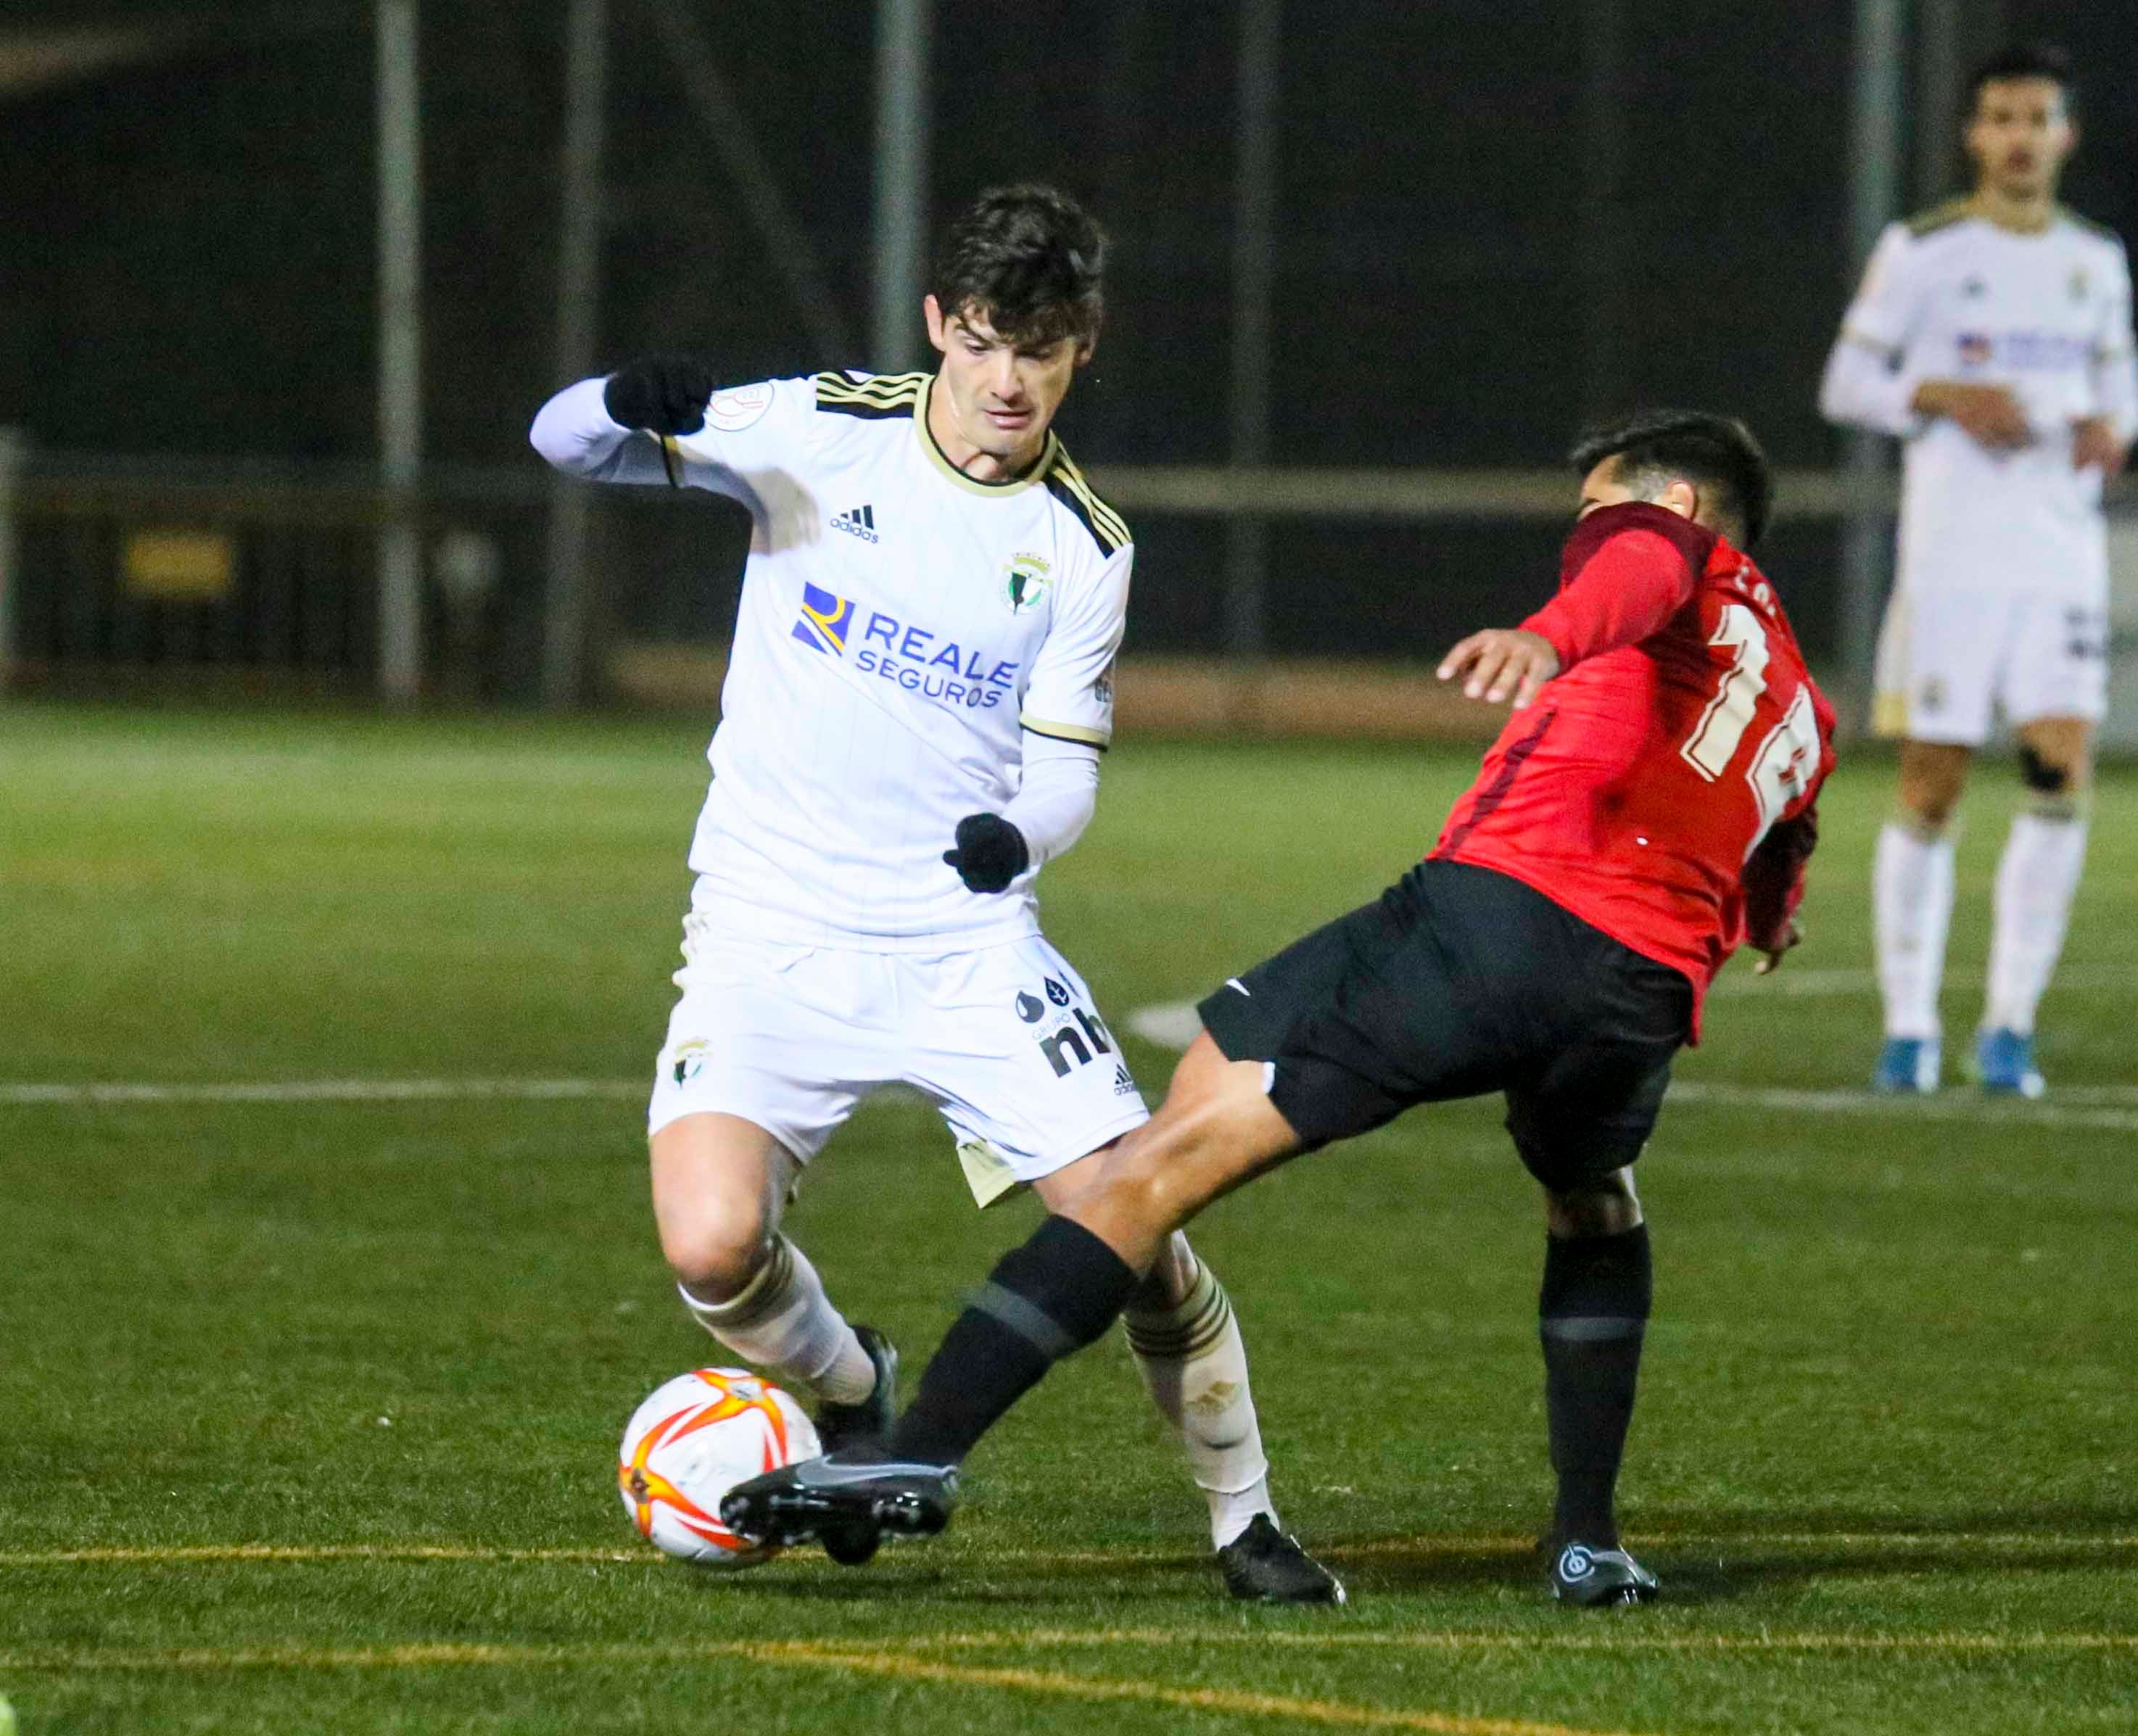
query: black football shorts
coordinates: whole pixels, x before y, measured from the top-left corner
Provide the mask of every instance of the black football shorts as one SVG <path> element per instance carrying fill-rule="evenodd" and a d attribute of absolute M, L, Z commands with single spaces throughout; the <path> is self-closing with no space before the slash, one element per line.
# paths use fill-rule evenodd
<path fill-rule="evenodd" d="M 1273 1062 L 1271 1100 L 1311 1149 L 1374 1129 L 1413 1105 L 1504 1091 L 1509 1129 L 1525 1166 L 1546 1187 L 1565 1192 L 1633 1163 L 1650 1135 L 1668 1081 L 1671 1060 L 1691 1031 L 1692 987 L 1683 973 L 1638 954 L 1514 878 L 1464 863 L 1422 861 L 1378 900 L 1315 931 L 1203 1000 L 1199 1012 L 1215 1043 L 1229 1059 Z"/>

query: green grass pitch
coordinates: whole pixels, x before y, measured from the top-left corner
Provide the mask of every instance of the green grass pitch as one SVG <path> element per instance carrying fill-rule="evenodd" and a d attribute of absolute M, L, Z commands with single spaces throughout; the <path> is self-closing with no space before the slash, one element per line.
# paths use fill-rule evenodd
<path fill-rule="evenodd" d="M 1993 1110 L 1959 1087 L 1920 1114 L 1858 1096 L 1876 1044 L 1865 885 L 1891 767 L 1866 757 L 1832 788 L 1803 948 L 1773 984 L 1730 974 L 1640 1173 L 1657 1242 L 1658 1304 L 1623 1492 L 1629 1541 L 1666 1579 L 1666 1603 L 1586 1618 L 1550 1606 L 1530 1546 L 1549 1499 L 1534 1319 L 1540 1214 L 1487 1103 L 1422 1112 L 1223 1202 L 1194 1232 L 1239 1304 L 1284 1518 L 1349 1578 L 1346 1612 L 1238 1612 L 1221 1597 L 1195 1499 L 1116 1339 L 1063 1368 L 976 1454 L 959 1526 L 852 1573 L 799 1553 L 749 1575 L 707 1578 L 656 1557 L 626 1527 L 610 1456 L 640 1397 L 715 1351 L 672 1304 L 645 1203 L 640 1092 L 667 1009 L 703 739 L 691 724 L 285 719 L 16 705 L 0 732 L 0 1684 L 27 1733 L 785 1731 L 2058 1732 L 2138 1727 L 2138 1053 L 2133 1046 L 2138 777 L 2107 775 L 2065 976 L 2044 1011 L 2046 1105 Z M 1048 930 L 1090 978 L 1152 1094 L 1170 1057 L 1125 1032 L 1133 1008 L 1185 997 L 1375 891 L 1422 850 L 1475 762 L 1467 752 L 1126 743 L 1110 759 L 1097 824 L 1045 882 Z M 790 1220 L 850 1313 L 892 1331 L 916 1371 L 965 1290 L 1032 1220 L 1028 1202 L 974 1213 L 940 1127 L 915 1103 L 880 1100 L 833 1144 Z M 1989 882 L 2015 783 L 1987 767 L 1968 807 L 1947 1024 L 1965 1034 L 1978 1012 Z M 53 1086 L 439 1080 L 437 1095 L 359 1102 L 181 1093 L 92 1100 Z M 588 1095 L 478 1097 L 479 1081 L 591 1081 Z"/>

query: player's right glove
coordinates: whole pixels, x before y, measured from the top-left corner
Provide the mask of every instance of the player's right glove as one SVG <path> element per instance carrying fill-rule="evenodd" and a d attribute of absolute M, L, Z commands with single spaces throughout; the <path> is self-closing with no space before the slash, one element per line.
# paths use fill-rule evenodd
<path fill-rule="evenodd" d="M 998 813 L 970 815 L 959 822 L 955 831 L 955 847 L 944 853 L 943 860 L 956 871 L 969 890 L 984 894 L 1001 894 L 1029 865 L 1029 849 L 1020 829 Z"/>
<path fill-rule="evenodd" d="M 630 361 L 608 378 L 603 390 L 604 409 L 620 427 L 669 435 L 696 433 L 703 428 L 705 407 L 719 383 L 710 367 L 696 358 L 663 352 Z"/>

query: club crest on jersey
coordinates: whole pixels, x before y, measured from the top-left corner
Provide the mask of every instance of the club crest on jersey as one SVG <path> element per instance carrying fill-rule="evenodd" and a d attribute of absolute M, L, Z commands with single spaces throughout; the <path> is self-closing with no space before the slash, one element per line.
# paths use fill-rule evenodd
<path fill-rule="evenodd" d="M 1967 365 L 1984 365 L 1991 360 L 1994 352 L 1993 341 L 1988 334 L 1979 333 L 1966 333 L 1960 335 L 1958 341 L 1958 352 L 1960 361 Z"/>
<path fill-rule="evenodd" d="M 1041 605 L 1052 583 L 1049 562 L 1038 554 L 1021 551 L 1012 556 L 1004 580 L 1004 597 L 1012 614 L 1023 614 Z"/>
<path fill-rule="evenodd" d="M 680 1087 L 686 1085 L 701 1072 L 706 1061 L 710 1044 L 701 1038 L 685 1043 L 675 1051 L 671 1065 L 671 1073 L 675 1084 Z"/>
<path fill-rule="evenodd" d="M 835 656 L 843 653 L 856 607 L 852 599 L 842 597 L 805 582 L 803 601 L 800 617 L 793 628 L 793 636 L 811 648 Z"/>

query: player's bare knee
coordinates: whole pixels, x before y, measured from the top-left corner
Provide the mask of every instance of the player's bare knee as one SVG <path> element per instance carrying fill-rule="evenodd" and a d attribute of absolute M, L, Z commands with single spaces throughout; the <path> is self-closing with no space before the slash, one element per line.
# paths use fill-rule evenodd
<path fill-rule="evenodd" d="M 1631 1168 L 1626 1168 L 1565 1190 L 1545 1189 L 1548 1234 L 1558 1240 L 1586 1239 L 1624 1233 L 1641 1225 L 1644 1217 L 1633 1185 Z"/>
<path fill-rule="evenodd" d="M 1946 744 L 1911 742 L 1903 746 L 1897 798 L 1903 822 L 1926 840 L 1935 838 L 1949 825 L 1965 792 L 1970 758 L 1968 749 Z"/>
<path fill-rule="evenodd" d="M 657 1214 L 662 1255 L 679 1282 L 702 1301 L 718 1304 L 740 1294 L 770 1260 L 777 1230 L 760 1197 L 717 1196 L 696 1201 L 681 1212 L 672 1209 Z"/>

